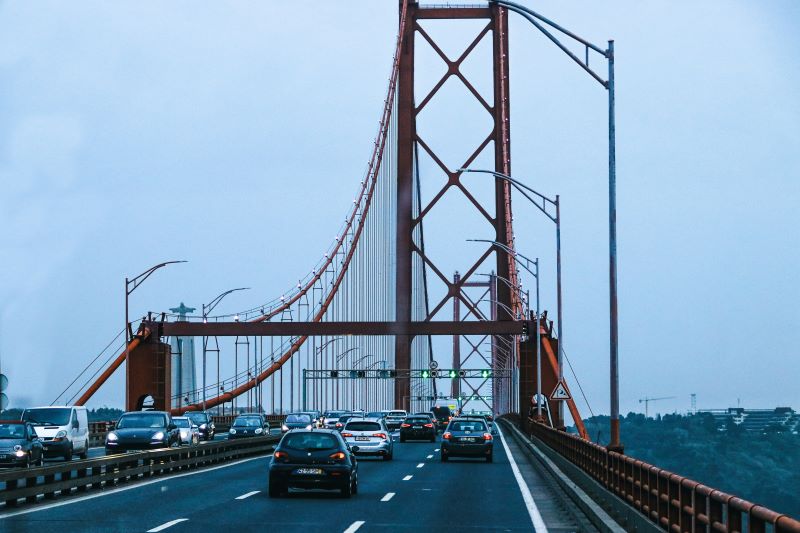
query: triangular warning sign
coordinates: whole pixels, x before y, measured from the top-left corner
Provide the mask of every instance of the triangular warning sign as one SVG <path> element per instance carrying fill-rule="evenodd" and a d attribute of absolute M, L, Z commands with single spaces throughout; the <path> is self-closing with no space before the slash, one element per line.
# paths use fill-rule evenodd
<path fill-rule="evenodd" d="M 550 400 L 570 400 L 571 396 L 567 389 L 565 384 L 562 379 L 557 385 L 553 391 L 550 395 Z"/>

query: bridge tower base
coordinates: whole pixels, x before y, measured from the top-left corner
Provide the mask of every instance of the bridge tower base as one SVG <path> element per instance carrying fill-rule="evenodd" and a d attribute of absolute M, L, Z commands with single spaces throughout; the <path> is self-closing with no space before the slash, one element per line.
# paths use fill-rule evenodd
<path fill-rule="evenodd" d="M 168 411 L 172 408 L 171 371 L 171 348 L 169 344 L 157 342 L 142 342 L 128 353 L 126 369 L 127 376 L 126 411 L 141 410 L 148 396 L 153 398 L 153 409 L 158 410 Z"/>

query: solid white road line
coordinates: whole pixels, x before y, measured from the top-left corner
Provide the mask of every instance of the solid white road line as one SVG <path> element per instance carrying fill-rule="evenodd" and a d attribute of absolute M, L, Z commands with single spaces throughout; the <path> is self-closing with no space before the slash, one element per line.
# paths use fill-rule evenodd
<path fill-rule="evenodd" d="M 163 524 L 147 531 L 147 533 L 157 533 L 179 523 L 189 520 L 186 518 L 179 518 L 181 519 L 176 519 Z"/>
<path fill-rule="evenodd" d="M 513 473 L 518 484 L 520 490 L 534 527 L 534 530 L 538 533 L 547 533 L 547 528 L 535 503 L 528 487 L 526 483 L 522 477 L 518 467 L 507 445 L 502 432 L 498 426 L 498 432 Z"/>
<path fill-rule="evenodd" d="M 85 496 L 45 505 L 38 505 L 34 508 L 7 513 L 0 515 L 0 520 L 11 517 L 41 511 L 88 500 L 142 487 L 156 483 L 163 483 L 175 479 L 207 472 L 237 465 L 243 463 L 265 458 L 273 456 L 270 454 L 265 456 L 251 457 L 213 467 L 205 468 L 181 474 L 136 483 L 132 485 L 104 491 L 97 494 L 92 494 Z"/>
<path fill-rule="evenodd" d="M 365 522 L 366 521 L 354 521 L 345 531 L 344 529 L 344 533 L 353 533 L 359 529 Z"/>
<path fill-rule="evenodd" d="M 242 500 L 259 493 L 260 492 L 259 490 L 255 490 L 242 495 L 235 498 L 237 500 Z"/>
<path fill-rule="evenodd" d="M 422 468 L 424 465 L 424 463 L 420 463 L 415 467 L 418 468 Z"/>
<path fill-rule="evenodd" d="M 425 458 L 429 459 L 433 458 L 433 455 L 429 455 Z"/>
<path fill-rule="evenodd" d="M 389 492 L 379 501 L 383 502 L 387 502 L 391 500 L 395 495 L 395 493 L 393 492 Z"/>
<path fill-rule="evenodd" d="M 403 481 L 407 481 L 413 478 L 413 475 L 406 475 L 403 479 Z"/>

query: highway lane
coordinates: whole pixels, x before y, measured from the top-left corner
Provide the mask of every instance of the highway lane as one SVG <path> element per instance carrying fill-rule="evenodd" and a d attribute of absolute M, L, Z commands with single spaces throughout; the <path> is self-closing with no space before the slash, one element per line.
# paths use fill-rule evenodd
<path fill-rule="evenodd" d="M 128 486 L 74 499 L 71 503 L 16 515 L 0 520 L 2 531 L 29 531 L 62 525 L 81 531 L 145 531 L 173 523 L 162 531 L 179 532 L 206 530 L 262 529 L 266 526 L 283 531 L 305 531 L 314 526 L 325 531 L 343 531 L 358 526 L 358 531 L 417 531 L 444 529 L 532 531 L 532 522 L 502 447 L 498 439 L 494 463 L 458 459 L 441 464 L 438 443 L 395 443 L 395 460 L 359 459 L 359 493 L 351 499 L 341 499 L 334 493 L 293 493 L 284 498 L 272 499 L 267 496 L 267 467 L 269 458 L 264 457 Z"/>

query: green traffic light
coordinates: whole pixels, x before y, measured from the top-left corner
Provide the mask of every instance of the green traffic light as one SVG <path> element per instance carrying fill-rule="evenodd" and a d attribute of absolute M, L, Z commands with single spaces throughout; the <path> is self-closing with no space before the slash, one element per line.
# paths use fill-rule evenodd
<path fill-rule="evenodd" d="M 455 370 L 450 370 L 449 373 L 449 377 L 451 378 L 455 378 L 456 376 L 457 375 Z"/>
<path fill-rule="evenodd" d="M 482 370 L 481 374 L 483 378 L 488 378 L 491 374 L 492 373 L 488 370 Z"/>
<path fill-rule="evenodd" d="M 429 378 L 430 374 L 429 375 L 429 371 L 425 370 L 422 373 L 422 378 Z"/>

